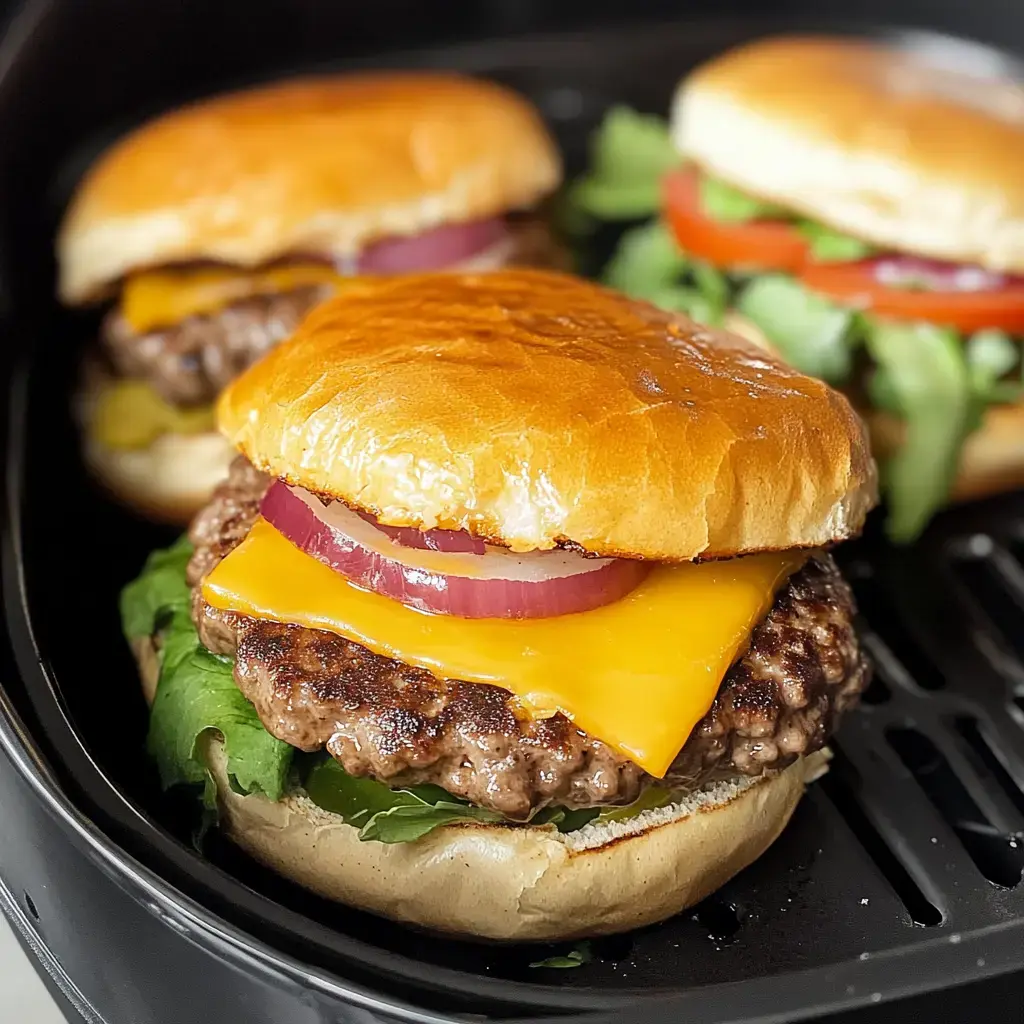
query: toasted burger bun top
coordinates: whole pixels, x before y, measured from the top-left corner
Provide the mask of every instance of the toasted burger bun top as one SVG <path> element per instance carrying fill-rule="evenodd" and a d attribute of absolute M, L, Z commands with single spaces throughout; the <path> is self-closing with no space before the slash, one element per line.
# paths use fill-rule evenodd
<path fill-rule="evenodd" d="M 856 534 L 876 496 L 875 474 L 862 425 L 842 395 L 792 369 L 737 335 L 710 329 L 574 277 L 550 272 L 521 270 L 479 274 L 434 274 L 360 280 L 313 313 L 293 337 L 241 376 L 223 393 L 217 410 L 220 429 L 256 466 L 278 477 L 369 510 L 387 524 L 463 529 L 518 550 L 545 549 L 569 541 L 603 555 L 679 560 L 823 545 Z"/>
<path fill-rule="evenodd" d="M 210 99 L 160 117 L 121 140 L 91 169 L 71 203 L 58 243 L 61 298 L 72 303 L 98 298 L 126 273 L 146 266 L 207 259 L 250 267 L 290 254 L 346 257 L 379 237 L 416 234 L 445 223 L 488 217 L 531 204 L 558 185 L 561 171 L 558 154 L 537 113 L 521 97 L 493 83 L 438 73 L 378 73 L 297 80 Z"/>
<path fill-rule="evenodd" d="M 809 37 L 779 37 L 746 45 L 702 66 L 681 83 L 673 106 L 673 135 L 680 150 L 710 172 L 754 195 L 773 200 L 884 247 L 1004 270 L 1024 270 L 1024 84 L 940 67 L 928 58 L 864 41 Z"/>

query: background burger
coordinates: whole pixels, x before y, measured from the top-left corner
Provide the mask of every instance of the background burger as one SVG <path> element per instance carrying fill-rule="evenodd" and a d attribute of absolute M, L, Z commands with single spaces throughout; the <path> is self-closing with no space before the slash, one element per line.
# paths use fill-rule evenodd
<path fill-rule="evenodd" d="M 628 233 L 607 272 L 608 281 L 667 306 L 715 321 L 731 305 L 797 367 L 847 389 L 868 417 L 889 501 L 889 534 L 898 541 L 912 539 L 947 497 L 972 497 L 1024 483 L 1024 408 L 1021 404 L 1021 342 L 1024 335 L 1024 184 L 1024 85 L 929 63 L 927 57 L 854 39 L 776 38 L 749 44 L 699 68 L 681 83 L 672 108 L 671 139 L 655 119 L 614 111 L 596 145 L 594 172 L 575 190 L 576 201 L 594 217 L 642 217 L 661 207 L 660 220 Z"/>
<path fill-rule="evenodd" d="M 231 452 L 213 428 L 212 402 L 221 386 L 292 331 L 307 310 L 354 273 L 386 273 L 449 267 L 489 269 L 511 262 L 549 264 L 560 257 L 542 219 L 528 212 L 560 182 L 560 159 L 536 112 L 521 98 L 496 84 L 446 74 L 381 73 L 293 81 L 211 99 L 161 117 L 124 138 L 93 166 L 70 205 L 59 239 L 60 295 L 69 304 L 114 300 L 101 329 L 102 358 L 89 367 L 82 404 L 88 461 L 101 480 L 119 497 L 157 517 L 185 522 L 224 475 Z"/>
<path fill-rule="evenodd" d="M 316 310 L 294 335 L 230 385 L 218 403 L 218 426 L 241 455 L 182 543 L 155 555 L 123 595 L 122 614 L 152 705 L 149 745 L 166 785 L 205 782 L 228 834 L 255 857 L 321 894 L 428 928 L 495 939 L 540 940 L 612 932 L 663 919 L 705 896 L 761 853 L 780 833 L 808 782 L 823 770 L 827 737 L 867 683 L 869 669 L 853 629 L 853 597 L 825 548 L 857 532 L 875 499 L 875 476 L 860 423 L 843 397 L 740 339 L 570 277 L 540 270 L 367 279 Z"/>

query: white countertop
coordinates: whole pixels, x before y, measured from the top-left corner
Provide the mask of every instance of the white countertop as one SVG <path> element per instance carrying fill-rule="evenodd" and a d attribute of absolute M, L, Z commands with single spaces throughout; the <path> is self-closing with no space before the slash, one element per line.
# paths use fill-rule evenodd
<path fill-rule="evenodd" d="M 66 1024 L 65 1020 L 15 938 L 5 918 L 0 914 L 0 1021 L 21 1024 Z"/>

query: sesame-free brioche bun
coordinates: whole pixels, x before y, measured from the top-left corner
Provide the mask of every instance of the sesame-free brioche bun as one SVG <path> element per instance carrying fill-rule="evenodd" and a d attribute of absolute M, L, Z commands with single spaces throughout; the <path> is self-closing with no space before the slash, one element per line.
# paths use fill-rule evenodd
<path fill-rule="evenodd" d="M 227 475 L 231 462 L 238 455 L 221 434 L 212 430 L 189 434 L 170 432 L 161 434 L 144 447 L 114 447 L 104 442 L 96 425 L 97 408 L 110 381 L 109 374 L 90 358 L 85 363 L 79 387 L 71 406 L 80 429 L 83 460 L 97 482 L 115 499 L 148 519 L 184 527 L 208 501 L 214 489 Z"/>
<path fill-rule="evenodd" d="M 229 782 L 223 740 L 207 734 L 203 754 L 216 784 L 221 828 L 232 841 L 263 864 L 322 896 L 438 932 L 502 941 L 551 941 L 621 932 L 664 920 L 699 902 L 764 853 L 786 826 L 807 784 L 827 771 L 828 751 L 803 756 L 782 772 L 718 783 L 667 807 L 642 812 L 629 820 L 589 825 L 575 833 L 561 834 L 553 827 L 523 827 L 470 823 L 440 827 L 412 843 L 361 842 L 358 829 L 313 803 L 302 791 L 294 791 L 276 803 L 259 794 L 241 795 Z M 134 642 L 147 701 L 155 697 L 159 663 L 151 640 Z"/>
<path fill-rule="evenodd" d="M 123 138 L 96 163 L 81 184 L 69 208 L 58 241 L 61 299 L 72 304 L 103 297 L 120 278 L 136 269 L 188 261 L 211 260 L 248 267 L 293 254 L 344 259 L 379 237 L 417 234 L 445 223 L 493 216 L 531 205 L 558 185 L 561 174 L 559 155 L 538 114 L 524 99 L 498 84 L 445 73 L 383 72 L 295 80 L 213 98 L 164 115 Z"/>
<path fill-rule="evenodd" d="M 151 520 L 184 527 L 207 502 L 216 485 L 223 480 L 236 453 L 220 434 L 209 432 L 191 435 L 169 433 L 162 435 L 146 447 L 138 449 L 117 449 L 106 446 L 96 439 L 86 437 L 83 444 L 84 460 L 97 481 L 118 501 Z"/>
<path fill-rule="evenodd" d="M 950 500 L 954 502 L 972 500 L 1024 487 L 1024 403 L 988 406 L 980 427 L 967 437 L 960 452 L 958 471 L 951 488 Z M 874 450 L 881 458 L 897 450 L 903 439 L 905 429 L 901 421 L 884 412 L 873 410 L 866 413 Z"/>
<path fill-rule="evenodd" d="M 680 151 L 710 173 L 758 197 L 768 199 L 883 247 L 1013 272 L 1024 270 L 1024 83 L 941 66 L 932 57 L 863 40 L 816 37 L 776 37 L 745 45 L 701 66 L 680 83 L 673 106 L 673 137 Z"/>
<path fill-rule="evenodd" d="M 709 328 L 569 275 L 516 269 L 484 275 L 441 273 L 361 280 L 316 310 L 290 339 L 233 382 L 219 399 L 219 428 L 259 469 L 368 511 L 386 524 L 463 530 L 523 552 L 571 543 L 597 554 L 675 561 L 825 545 L 857 533 L 876 498 L 876 479 L 864 429 L 844 397 L 734 334 Z"/>

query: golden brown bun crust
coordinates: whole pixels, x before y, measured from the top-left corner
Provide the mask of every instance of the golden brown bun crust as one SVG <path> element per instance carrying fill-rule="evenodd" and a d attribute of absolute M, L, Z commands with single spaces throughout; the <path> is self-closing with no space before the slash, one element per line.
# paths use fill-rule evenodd
<path fill-rule="evenodd" d="M 819 37 L 777 37 L 745 45 L 703 65 L 681 83 L 673 108 L 673 134 L 679 149 L 708 170 L 735 185 L 885 247 L 1011 271 L 1024 272 L 1024 86 L 1005 79 L 981 78 L 923 63 L 923 59 L 865 41 Z"/>
<path fill-rule="evenodd" d="M 842 395 L 786 366 L 739 336 L 715 331 L 568 275 L 522 270 L 481 274 L 435 274 L 360 281 L 313 313 L 295 335 L 235 381 L 220 397 L 217 421 L 228 439 L 266 472 L 369 510 L 387 523 L 466 530 L 519 550 L 544 549 L 569 540 L 595 553 L 671 560 L 823 545 L 856 534 L 876 497 L 875 473 L 862 425 Z"/>
<path fill-rule="evenodd" d="M 986 411 L 982 426 L 968 437 L 961 452 L 959 469 L 951 491 L 952 502 L 976 499 L 1024 487 L 1024 404 L 992 406 Z M 881 457 L 896 447 L 902 439 L 903 427 L 898 420 L 882 412 L 873 411 L 868 414 L 868 421 L 875 449 Z"/>
<path fill-rule="evenodd" d="M 416 234 L 442 224 L 493 216 L 531 205 L 558 185 L 561 173 L 559 154 L 538 115 L 524 99 L 497 84 L 449 74 L 408 72 L 365 74 L 296 80 L 210 99 L 160 117 L 124 138 L 103 156 L 82 182 L 67 214 L 59 239 L 60 295 L 65 302 L 78 303 L 99 297 L 128 272 L 144 267 L 193 260 L 215 260 L 248 267 L 294 253 L 344 258 L 382 236 Z"/>
<path fill-rule="evenodd" d="M 240 847 L 268 867 L 323 896 L 434 931 L 501 941 L 551 941 L 620 932 L 662 921 L 701 901 L 761 855 L 785 828 L 808 783 L 825 773 L 830 755 L 826 749 L 801 758 L 782 773 L 724 783 L 669 807 L 648 811 L 626 821 L 590 826 L 564 837 L 556 831 L 473 824 L 441 827 L 414 843 L 392 844 L 360 841 L 357 829 L 296 792 L 275 803 L 260 795 L 241 796 L 228 781 L 223 741 L 207 736 L 203 753 L 217 786 L 221 829 Z M 144 694 L 150 705 L 155 697 L 160 663 L 152 640 L 133 641 Z"/>
<path fill-rule="evenodd" d="M 115 450 L 87 437 L 83 444 L 85 461 L 100 484 L 118 500 L 149 519 L 174 525 L 186 526 L 197 511 L 207 503 L 214 488 L 227 474 L 228 468 L 236 453 L 221 435 L 213 433 L 194 435 L 165 434 L 144 449 Z"/>

